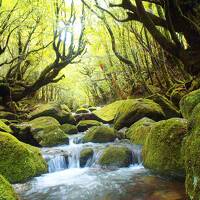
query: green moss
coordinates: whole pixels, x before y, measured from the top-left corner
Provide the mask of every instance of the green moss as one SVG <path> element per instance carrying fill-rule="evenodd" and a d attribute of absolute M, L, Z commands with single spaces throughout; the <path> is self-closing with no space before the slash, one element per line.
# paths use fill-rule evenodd
<path fill-rule="evenodd" d="M 106 126 L 96 126 L 94 127 L 93 127 L 88 130 L 83 138 L 83 142 L 86 143 L 86 142 L 103 143 L 110 142 L 114 141 L 117 137 L 117 132 L 112 128 L 110 128 Z"/>
<path fill-rule="evenodd" d="M 26 144 L 19 141 L 14 137 L 8 133 L 0 132 L 0 174 L 1 174 L 12 183 L 14 183 L 24 181 L 34 176 L 47 172 L 47 165 L 41 154 L 39 149 Z"/>
<path fill-rule="evenodd" d="M 164 119 L 165 115 L 163 111 L 159 105 L 153 101 L 148 99 L 130 99 L 125 101 L 124 101 L 118 109 L 114 120 L 114 127 L 119 130 L 120 129 L 124 127 L 129 127 L 135 122 L 139 120 L 144 117 L 147 117 L 152 119 L 156 121 L 158 121 L 162 119 Z"/>
<path fill-rule="evenodd" d="M 136 122 L 127 130 L 125 134 L 128 139 L 130 139 L 131 142 L 135 144 L 139 144 L 143 145 L 145 143 L 146 139 L 150 132 L 152 125 L 155 121 L 154 121 L 150 119 L 145 117 L 140 120 Z"/>
<path fill-rule="evenodd" d="M 183 119 L 179 118 L 171 118 L 173 119 L 165 120 L 154 123 L 154 125 L 152 126 L 150 134 L 148 136 L 143 148 L 143 154 L 144 166 L 153 170 L 159 173 L 169 175 L 178 175 L 176 176 L 182 175 L 181 172 L 182 174 L 184 170 L 183 161 L 183 157 L 181 156 L 181 152 L 182 142 L 187 132 L 187 121 Z"/>
<path fill-rule="evenodd" d="M 0 131 L 4 131 L 9 133 L 13 132 L 12 131 L 9 126 L 5 124 L 1 119 L 0 122 Z"/>
<path fill-rule="evenodd" d="M 180 102 L 180 109 L 182 114 L 184 118 L 189 119 L 190 115 L 191 115 L 192 111 L 196 105 L 200 103 L 200 89 L 198 90 L 194 90 L 196 91 L 191 92 L 183 97 Z"/>
<path fill-rule="evenodd" d="M 15 114 L 10 112 L 4 111 L 0 111 L 0 119 L 14 120 L 18 119 L 18 116 Z"/>
<path fill-rule="evenodd" d="M 59 121 L 60 124 L 64 124 L 67 123 L 71 124 L 75 124 L 75 120 L 71 113 L 69 108 L 65 105 L 61 105 L 53 103 L 48 103 L 50 104 L 40 104 L 36 107 L 34 111 L 30 113 L 31 117 L 31 119 L 35 119 L 35 118 L 47 116 L 52 117 Z"/>
<path fill-rule="evenodd" d="M 160 105 L 165 114 L 167 120 L 168 119 L 174 117 L 180 117 L 181 114 L 180 113 L 177 107 L 170 101 L 164 96 L 157 93 L 158 94 L 155 94 L 147 98 L 153 100 L 155 102 Z"/>
<path fill-rule="evenodd" d="M 116 101 L 103 107 L 102 108 L 95 111 L 93 111 L 93 114 L 103 121 L 105 122 L 109 122 L 108 123 L 113 121 L 118 108 L 119 108 L 119 107 L 123 101 L 122 100 L 120 101 Z"/>
<path fill-rule="evenodd" d="M 0 199 L 3 200 L 18 200 L 18 198 L 11 184 L 1 175 L 0 176 Z"/>
<path fill-rule="evenodd" d="M 112 166 L 121 167 L 125 167 L 129 166 L 132 162 L 132 152 L 126 147 L 108 146 L 104 151 L 99 160 L 99 164 L 103 166 Z"/>
<path fill-rule="evenodd" d="M 60 127 L 65 133 L 70 135 L 75 134 L 79 133 L 78 132 L 78 130 L 76 126 L 71 124 L 64 124 L 60 126 Z"/>
<path fill-rule="evenodd" d="M 76 114 L 87 113 L 91 112 L 86 108 L 82 108 L 84 107 L 80 108 L 76 110 Z"/>
<path fill-rule="evenodd" d="M 52 146 L 60 144 L 69 143 L 69 139 L 66 133 L 60 129 L 60 125 L 58 121 L 55 119 L 51 117 L 40 117 L 28 122 L 27 122 L 21 125 L 24 126 L 30 126 L 31 128 L 31 134 L 32 134 L 34 139 L 38 142 L 39 145 L 44 146 Z"/>
<path fill-rule="evenodd" d="M 179 104 L 179 103 L 183 96 L 184 97 L 187 93 L 187 91 L 184 86 L 180 86 L 176 88 L 171 92 L 170 97 L 170 99 L 178 108 Z"/>
<path fill-rule="evenodd" d="M 95 120 L 83 120 L 79 122 L 77 126 L 78 130 L 81 132 L 85 131 L 89 128 L 93 127 L 94 126 L 99 126 L 104 125 L 100 122 Z"/>
<path fill-rule="evenodd" d="M 97 107 L 89 107 L 88 109 L 92 112 L 93 111 L 97 110 Z"/>
<path fill-rule="evenodd" d="M 83 167 L 85 166 L 88 160 L 88 159 L 92 158 L 92 157 L 94 153 L 93 149 L 91 148 L 85 148 L 87 149 L 83 149 L 80 154 L 80 166 Z"/>

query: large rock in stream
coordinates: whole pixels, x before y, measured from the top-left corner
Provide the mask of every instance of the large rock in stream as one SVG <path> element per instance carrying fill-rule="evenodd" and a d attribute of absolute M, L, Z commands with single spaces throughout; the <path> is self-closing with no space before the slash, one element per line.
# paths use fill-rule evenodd
<path fill-rule="evenodd" d="M 94 126 L 99 126 L 103 125 L 103 123 L 95 120 L 83 120 L 79 122 L 77 126 L 79 132 L 83 132 L 90 128 Z"/>
<path fill-rule="evenodd" d="M 80 167 L 86 167 L 84 166 L 88 163 L 86 162 L 93 157 L 94 152 L 92 148 L 85 148 L 87 149 L 83 149 L 80 153 Z"/>
<path fill-rule="evenodd" d="M 131 163 L 132 165 L 132 154 L 131 150 L 126 147 L 115 146 L 111 145 L 112 146 L 107 147 L 103 152 L 99 160 L 99 164 L 102 166 L 109 167 L 128 167 Z"/>
<path fill-rule="evenodd" d="M 39 149 L 37 148 L 21 142 L 18 140 L 13 136 L 8 133 L 4 132 L 0 132 L 0 174 L 2 174 L 9 182 L 14 183 L 24 181 L 34 176 L 40 175 L 41 174 L 47 172 L 47 165 L 41 154 Z"/>
<path fill-rule="evenodd" d="M 0 177 L 0 199 L 3 200 L 19 200 L 19 199 L 12 186 L 1 174 Z"/>
<path fill-rule="evenodd" d="M 96 143 L 100 143 L 113 142 L 118 136 L 118 135 L 117 131 L 112 128 L 108 127 L 104 125 L 102 126 L 95 126 L 89 129 L 86 133 L 82 140 L 83 140 L 83 143 L 92 142 Z"/>
<path fill-rule="evenodd" d="M 114 123 L 114 128 L 118 130 L 124 127 L 130 127 L 132 124 L 141 119 L 144 117 L 147 117 L 153 120 L 157 121 L 161 120 L 165 118 L 165 115 L 162 109 L 158 104 L 151 100 L 147 99 L 141 99 L 129 99 L 122 102 L 117 111 L 115 116 Z"/>
<path fill-rule="evenodd" d="M 20 126 L 24 128 L 30 127 L 30 133 L 29 131 L 25 134 L 31 134 L 33 138 L 37 143 L 38 145 L 43 147 L 48 146 L 54 146 L 60 144 L 67 144 L 69 143 L 69 139 L 67 134 L 62 130 L 61 130 L 59 122 L 55 119 L 51 117 L 40 117 L 31 121 L 22 123 L 22 124 L 17 127 L 21 127 Z"/>
<path fill-rule="evenodd" d="M 66 105 L 62 104 L 61 105 L 53 103 L 48 103 L 50 104 L 40 104 L 36 106 L 34 110 L 30 113 L 31 118 L 29 119 L 33 119 L 44 116 L 49 116 L 54 118 L 59 121 L 60 124 L 64 124 L 67 123 L 72 124 L 76 124 L 75 119 L 72 115 L 70 110 Z"/>
<path fill-rule="evenodd" d="M 154 123 L 143 147 L 143 160 L 144 166 L 152 170 L 161 174 L 167 175 L 178 176 L 184 176 L 184 163 L 183 156 L 181 150 L 183 143 L 184 139 L 187 134 L 187 120 L 180 118 L 170 118 L 172 119 L 165 120 L 158 122 Z"/>

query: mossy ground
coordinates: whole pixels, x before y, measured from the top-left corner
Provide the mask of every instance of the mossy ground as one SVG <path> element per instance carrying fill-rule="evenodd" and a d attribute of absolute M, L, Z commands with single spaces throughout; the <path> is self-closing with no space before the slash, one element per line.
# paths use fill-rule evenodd
<path fill-rule="evenodd" d="M 130 150 L 126 147 L 112 146 L 108 146 L 104 151 L 99 160 L 99 164 L 103 166 L 114 167 L 127 167 L 131 164 L 132 160 L 132 154 Z"/>
<path fill-rule="evenodd" d="M 47 172 L 47 165 L 44 159 L 43 159 L 39 149 L 37 148 L 21 142 L 19 141 L 14 137 L 8 133 L 0 132 L 0 174 L 1 174 L 8 180 L 12 183 L 14 183 L 24 181 L 34 176 Z"/>
<path fill-rule="evenodd" d="M 161 174 L 169 175 L 173 175 L 178 176 L 183 174 L 184 168 L 183 164 L 184 164 L 182 155 L 181 154 L 181 149 L 183 140 L 187 133 L 187 120 L 179 118 L 174 118 L 157 122 L 152 126 L 151 131 L 144 145 L 143 150 L 143 154 L 144 166 L 153 170 Z"/>
<path fill-rule="evenodd" d="M 17 200 L 19 199 L 16 194 L 11 184 L 1 175 L 0 176 L 0 200 Z"/>

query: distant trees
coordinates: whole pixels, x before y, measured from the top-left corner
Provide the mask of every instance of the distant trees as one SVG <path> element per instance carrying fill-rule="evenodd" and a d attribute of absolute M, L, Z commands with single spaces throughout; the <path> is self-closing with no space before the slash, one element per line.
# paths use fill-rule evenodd
<path fill-rule="evenodd" d="M 8 12 L 7 16 L 3 17 L 0 15 L 1 28 L 0 37 L 2 36 L 4 40 L 1 44 L 0 55 L 4 54 L 4 57 L 0 57 L 1 62 L 0 66 L 4 68 L 3 75 L 3 79 L 1 80 L 0 91 L 2 90 L 7 91 L 6 98 L 11 100 L 18 101 L 25 97 L 33 94 L 42 87 L 50 83 L 55 83 L 62 79 L 62 75 L 59 76 L 59 72 L 68 65 L 78 61 L 75 59 L 84 53 L 86 43 L 84 38 L 85 22 L 85 15 L 84 6 L 82 6 L 82 10 L 79 15 L 75 10 L 74 1 L 72 0 L 69 8 L 65 1 L 59 0 L 54 0 L 49 7 L 48 3 L 42 5 L 38 2 L 33 2 L 27 9 L 24 7 L 22 8 L 19 0 L 10 11 L 2 10 L 2 13 Z M 74 32 L 74 25 L 78 19 L 79 21 L 81 29 L 77 36 Z M 41 10 L 43 5 L 43 10 L 48 10 L 49 20 Z M 48 60 L 43 61 L 43 56 Z M 5 39 L 4 32 L 6 32 L 6 37 Z M 37 68 L 39 64 L 41 67 Z"/>

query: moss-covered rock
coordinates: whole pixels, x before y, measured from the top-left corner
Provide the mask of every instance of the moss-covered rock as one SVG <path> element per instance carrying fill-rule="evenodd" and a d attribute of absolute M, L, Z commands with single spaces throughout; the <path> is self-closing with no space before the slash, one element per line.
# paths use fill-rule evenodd
<path fill-rule="evenodd" d="M 97 110 L 97 107 L 90 107 L 88 108 L 90 112 Z"/>
<path fill-rule="evenodd" d="M 60 126 L 61 130 L 62 130 L 67 134 L 72 135 L 73 134 L 77 134 L 78 132 L 78 130 L 76 126 L 71 124 L 64 124 Z"/>
<path fill-rule="evenodd" d="M 148 136 L 150 132 L 151 128 L 155 121 L 154 121 L 150 119 L 145 117 L 140 120 L 136 122 L 127 130 L 125 134 L 126 136 L 126 138 L 130 139 L 131 142 L 135 144 L 139 144 L 143 145 L 145 143 L 146 139 Z"/>
<path fill-rule="evenodd" d="M 187 133 L 187 120 L 179 118 L 170 118 L 172 119 L 165 120 L 158 122 L 154 123 L 143 147 L 143 156 L 144 166 L 151 169 L 156 172 L 167 175 L 181 176 L 184 172 L 183 159 L 181 152 L 182 144 L 183 140 Z"/>
<path fill-rule="evenodd" d="M 200 105 L 199 103 L 193 110 L 189 123 L 189 134 L 185 141 L 185 142 L 182 149 L 184 157 L 185 162 L 186 178 L 185 187 L 186 185 L 186 191 L 188 195 L 191 200 L 195 200 L 200 199 L 200 158 L 199 160 L 200 154 Z"/>
<path fill-rule="evenodd" d="M 101 108 L 95 111 L 93 111 L 93 114 L 102 121 L 107 123 L 111 123 L 114 119 L 114 118 L 119 107 L 123 101 L 124 100 L 119 100 L 121 101 L 116 101 Z"/>
<path fill-rule="evenodd" d="M 86 108 L 82 108 L 84 107 L 80 108 L 76 110 L 76 114 L 87 113 L 91 112 Z"/>
<path fill-rule="evenodd" d="M 12 183 L 21 182 L 19 181 L 24 181 L 34 176 L 47 172 L 47 165 L 41 154 L 39 149 L 37 148 L 21 142 L 19 141 L 13 136 L 8 133 L 2 132 L 0 132 L 0 174 L 2 174 L 6 179 Z"/>
<path fill-rule="evenodd" d="M 185 96 L 187 93 L 187 91 L 185 87 L 180 85 L 180 86 L 177 87 L 173 89 L 170 95 L 170 99 L 174 104 L 175 105 L 178 107 L 179 107 L 179 103 L 183 96 Z"/>
<path fill-rule="evenodd" d="M 165 114 L 166 118 L 167 119 L 175 117 L 181 117 L 180 111 L 178 109 L 173 103 L 164 96 L 157 93 L 158 94 L 155 94 L 147 98 L 153 100 L 155 102 L 160 105 Z"/>
<path fill-rule="evenodd" d="M 1 174 L 0 177 L 0 199 L 3 200 L 19 200 L 19 199 L 12 186 Z"/>
<path fill-rule="evenodd" d="M 158 121 L 165 118 L 165 115 L 163 111 L 159 105 L 153 101 L 148 99 L 130 99 L 123 101 L 123 102 L 118 109 L 114 120 L 114 127 L 119 130 L 120 129 L 124 127 L 129 127 L 134 123 L 144 117 L 147 117 L 156 121 Z"/>
<path fill-rule="evenodd" d="M 39 117 L 48 116 L 52 117 L 59 121 L 60 124 L 66 124 L 64 123 L 74 124 L 76 123 L 74 118 L 71 113 L 69 108 L 65 105 L 61 105 L 53 103 L 48 103 L 50 104 L 40 104 L 35 107 L 34 112 L 33 110 L 30 114 L 31 118 L 29 119 L 34 119 Z"/>
<path fill-rule="evenodd" d="M 104 125 L 100 122 L 95 120 L 83 120 L 79 122 L 77 126 L 78 130 L 79 131 L 81 132 L 85 131 L 90 128 L 94 126 L 99 126 Z"/>
<path fill-rule="evenodd" d="M 86 133 L 82 140 L 83 140 L 84 143 L 90 142 L 99 143 L 103 143 L 110 142 L 114 141 L 117 137 L 117 132 L 112 128 L 105 126 L 94 126 L 96 127 L 91 127 Z"/>
<path fill-rule="evenodd" d="M 108 146 L 104 151 L 99 160 L 99 164 L 103 166 L 114 167 L 128 167 L 132 162 L 132 154 L 131 150 L 130 150 L 126 147 L 112 146 Z"/>
<path fill-rule="evenodd" d="M 55 119 L 51 117 L 39 117 L 29 122 L 23 123 L 22 126 L 27 126 L 31 127 L 31 134 L 32 134 L 34 139 L 37 141 L 40 146 L 52 146 L 60 144 L 67 144 L 69 143 L 69 139 L 66 133 L 60 129 L 60 125 L 58 121 Z"/>
<path fill-rule="evenodd" d="M 0 111 L 0 119 L 14 120 L 18 119 L 18 116 L 15 114 L 10 112 L 4 111 Z"/>
<path fill-rule="evenodd" d="M 2 121 L 4 120 L 0 120 L 0 131 L 4 131 L 10 133 L 12 132 L 11 128 Z"/>
<path fill-rule="evenodd" d="M 87 161 L 93 157 L 94 152 L 92 148 L 85 148 L 87 149 L 83 149 L 80 154 L 80 167 L 85 167 L 85 166 L 87 162 Z"/>
<path fill-rule="evenodd" d="M 200 103 L 200 89 L 198 90 L 196 90 L 189 93 L 182 98 L 180 102 L 180 109 L 182 114 L 184 118 L 189 119 L 189 118 L 192 113 L 192 111 L 196 105 Z"/>

